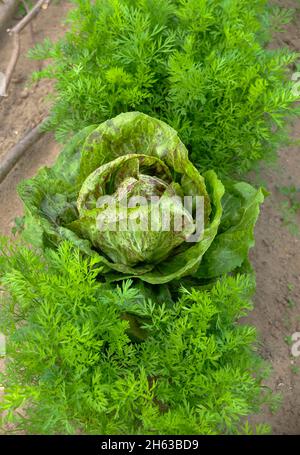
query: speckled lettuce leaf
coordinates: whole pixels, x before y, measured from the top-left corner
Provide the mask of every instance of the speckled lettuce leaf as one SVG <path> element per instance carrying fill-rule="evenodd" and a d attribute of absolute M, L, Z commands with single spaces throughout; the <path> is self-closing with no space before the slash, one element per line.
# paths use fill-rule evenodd
<path fill-rule="evenodd" d="M 197 170 L 190 161 L 188 157 L 188 152 L 186 148 L 179 138 L 177 133 L 172 127 L 161 121 L 139 112 L 129 112 L 120 115 L 103 123 L 93 130 L 93 131 L 87 138 L 82 149 L 81 156 L 79 175 L 78 179 L 81 184 L 97 169 L 104 164 L 112 161 L 119 157 L 130 154 L 142 154 L 158 158 L 168 166 L 172 171 L 172 176 L 175 180 L 179 175 L 182 179 L 181 184 L 186 195 L 202 195 L 205 199 L 205 213 L 208 219 L 210 212 L 210 204 L 203 176 Z"/>
<path fill-rule="evenodd" d="M 254 229 L 259 213 L 261 204 L 263 203 L 266 192 L 263 188 L 256 189 L 247 183 L 243 182 L 226 185 L 226 191 L 222 201 L 223 209 L 223 213 L 218 232 L 214 241 L 210 248 L 206 253 L 195 275 L 198 278 L 214 278 L 230 272 L 242 266 L 248 259 L 249 250 L 254 246 Z"/>
<path fill-rule="evenodd" d="M 92 252 L 89 246 L 90 242 L 83 239 L 77 239 L 74 233 L 62 226 L 69 223 L 77 218 L 76 200 L 80 187 L 77 183 L 79 171 L 81 151 L 84 142 L 87 136 L 94 130 L 95 126 L 90 126 L 77 133 L 63 150 L 52 168 L 42 168 L 35 177 L 22 181 L 18 186 L 18 192 L 25 206 L 25 227 L 23 233 L 23 237 L 29 242 L 36 246 L 42 247 L 45 246 L 54 247 L 61 241 L 65 239 L 70 240 L 86 252 Z"/>

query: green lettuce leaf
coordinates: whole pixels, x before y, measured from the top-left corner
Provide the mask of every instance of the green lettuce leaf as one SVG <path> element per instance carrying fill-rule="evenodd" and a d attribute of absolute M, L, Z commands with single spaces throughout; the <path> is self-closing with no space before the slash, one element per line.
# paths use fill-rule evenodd
<path fill-rule="evenodd" d="M 264 198 L 267 194 L 265 190 L 261 188 L 257 190 L 250 185 L 244 182 L 240 182 L 230 185 L 226 185 L 226 191 L 222 201 L 223 209 L 223 214 L 217 235 L 211 247 L 204 256 L 200 266 L 195 275 L 198 278 L 214 278 L 232 271 L 241 266 L 248 257 L 248 250 L 253 247 L 255 242 L 254 237 L 254 229 L 260 210 L 260 206 L 263 202 Z"/>

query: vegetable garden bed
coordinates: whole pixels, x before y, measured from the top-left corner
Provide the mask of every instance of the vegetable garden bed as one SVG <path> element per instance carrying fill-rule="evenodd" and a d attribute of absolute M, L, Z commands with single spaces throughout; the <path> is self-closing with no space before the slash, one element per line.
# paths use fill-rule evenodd
<path fill-rule="evenodd" d="M 297 417 L 299 413 L 300 405 L 297 407 L 297 391 L 299 387 L 297 379 L 297 359 L 290 357 L 289 337 L 297 330 L 297 317 L 299 289 L 298 271 L 299 263 L 299 244 L 296 236 L 289 233 L 287 228 L 283 226 L 280 204 L 283 199 L 280 195 L 279 188 L 290 185 L 292 181 L 296 186 L 299 167 L 298 149 L 294 147 L 280 153 L 280 162 L 282 166 L 282 171 L 267 169 L 260 174 L 259 178 L 251 176 L 251 180 L 258 184 L 264 180 L 272 194 L 267 200 L 262 211 L 262 216 L 258 223 L 256 245 L 255 249 L 251 255 L 255 267 L 257 279 L 257 290 L 255 300 L 255 308 L 248 320 L 260 330 L 262 343 L 259 347 L 259 351 L 263 358 L 271 362 L 274 370 L 269 383 L 272 389 L 283 393 L 284 399 L 282 408 L 273 416 L 266 411 L 258 420 L 273 425 L 273 433 L 295 433 L 299 432 Z M 176 417 L 172 418 L 164 404 L 167 400 L 159 395 L 157 399 L 162 412 L 163 419 L 168 419 L 161 427 L 162 431 L 168 432 L 168 428 L 172 428 L 174 432 L 197 432 L 197 427 L 200 433 L 211 432 L 242 432 L 243 428 L 234 417 L 235 413 L 250 415 L 255 409 L 249 408 L 249 403 L 255 404 L 255 398 L 248 396 L 248 404 L 243 408 L 241 401 L 234 405 L 234 397 L 229 398 L 232 408 L 227 410 L 233 420 L 224 427 L 226 418 L 224 414 L 222 422 L 216 422 L 214 427 L 211 423 L 202 429 L 197 420 L 193 421 L 192 415 L 180 417 L 177 410 Z M 28 431 L 35 431 L 56 432 L 55 419 L 58 426 L 63 420 L 65 431 L 74 431 L 77 422 L 65 416 L 66 408 L 59 410 L 55 408 L 54 401 L 58 399 L 56 394 L 58 390 L 54 387 L 51 391 L 45 387 L 42 396 L 42 402 L 45 408 L 41 407 L 41 413 L 47 408 L 52 410 L 55 415 L 53 419 L 53 425 L 43 428 L 36 426 L 41 414 L 31 414 L 32 418 L 32 428 L 29 424 Z M 117 432 L 140 431 L 134 425 L 130 427 L 122 427 L 122 416 L 119 421 L 114 421 L 115 426 L 113 428 L 111 419 L 103 420 L 104 425 L 101 429 L 91 421 L 85 423 L 84 431 L 91 432 Z M 23 362 L 29 361 L 27 373 L 34 374 L 34 369 L 30 372 L 31 364 L 37 369 L 36 359 L 28 359 L 24 353 Z M 147 418 L 143 416 L 143 426 L 147 421 L 149 431 L 156 431 L 151 422 L 151 417 L 149 414 Z M 85 395 L 83 400 L 87 400 L 87 409 L 97 402 L 102 403 L 100 397 L 89 400 Z M 24 297 L 24 304 L 29 303 L 32 297 L 25 295 L 23 287 L 22 293 L 16 295 L 17 300 Z M 36 321 L 31 320 L 30 306 L 26 310 L 26 319 L 35 325 Z M 9 190 L 9 184 L 14 181 L 11 175 L 2 188 Z M 55 260 L 59 265 L 64 257 L 60 255 L 60 259 L 52 257 L 52 262 L 55 271 Z M 60 254 L 65 254 L 64 260 L 73 262 L 73 258 L 66 251 Z M 11 282 L 13 292 L 18 292 L 17 288 L 13 290 L 17 280 L 12 278 Z M 130 407 L 125 411 L 132 417 L 135 411 Z M 182 427 L 182 420 L 188 420 L 190 427 Z M 229 281 L 228 286 L 237 290 L 237 284 Z M 94 408 L 95 415 L 101 415 L 101 409 Z M 237 364 L 243 365 L 245 361 L 237 357 Z M 115 396 L 115 398 L 110 397 L 109 401 L 112 405 L 114 399 L 121 400 Z M 49 322 L 46 330 L 54 330 Z M 79 387 L 78 392 L 80 397 L 84 389 Z M 182 135 L 188 138 L 188 128 Z M 292 30 L 286 33 L 293 33 L 293 23 L 288 30 Z M 14 268 L 15 272 L 21 270 L 15 264 Z M 147 407 L 145 403 L 140 406 L 146 411 Z M 140 386 L 143 382 L 140 377 L 137 382 Z M 74 403 L 68 403 L 70 407 L 74 409 Z M 262 431 L 265 427 L 258 427 L 258 431 Z M 80 108 L 80 113 L 88 110 Z M 55 394 L 51 402 L 51 393 Z M 203 169 L 204 164 L 200 164 L 200 169 Z M 152 409 L 150 415 L 153 411 L 151 404 L 148 411 Z M 79 427 L 84 423 L 78 421 Z M 66 125 L 74 126 L 66 121 Z M 211 404 L 212 408 L 215 408 L 216 404 Z M 175 337 L 176 330 L 172 329 Z M 296 213 L 295 224 L 298 219 Z M 185 402 L 182 397 L 180 403 Z M 206 166 L 206 157 L 203 162 Z M 55 272 L 52 277 L 55 281 Z M 52 385 L 50 380 L 47 385 Z M 196 377 L 195 371 L 192 377 Z M 134 389 L 138 390 L 138 384 Z M 230 380 L 234 379 L 232 374 Z M 36 258 L 31 260 L 41 260 Z M 214 418 L 210 416 L 212 422 Z M 101 122 L 100 118 L 96 121 Z M 47 304 L 52 305 L 51 301 Z M 241 378 L 237 380 L 242 382 Z M 228 330 L 228 326 L 224 330 Z"/>

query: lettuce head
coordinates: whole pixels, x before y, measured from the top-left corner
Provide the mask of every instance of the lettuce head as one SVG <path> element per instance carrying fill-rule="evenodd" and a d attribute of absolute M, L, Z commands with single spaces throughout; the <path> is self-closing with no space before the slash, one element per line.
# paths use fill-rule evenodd
<path fill-rule="evenodd" d="M 188 276 L 204 279 L 214 278 L 240 267 L 247 260 L 249 248 L 254 244 L 253 230 L 265 192 L 242 182 L 228 182 L 224 185 L 213 171 L 209 170 L 200 174 L 189 159 L 187 150 L 174 129 L 163 122 L 138 112 L 123 113 L 99 125 L 92 125 L 79 132 L 65 147 L 52 168 L 44 168 L 33 178 L 22 182 L 19 187 L 19 193 L 24 202 L 26 210 L 24 236 L 32 243 L 44 248 L 55 247 L 63 240 L 69 240 L 81 250 L 83 254 L 94 256 L 107 280 L 113 281 L 128 278 L 135 278 L 151 284 L 162 284 Z"/>

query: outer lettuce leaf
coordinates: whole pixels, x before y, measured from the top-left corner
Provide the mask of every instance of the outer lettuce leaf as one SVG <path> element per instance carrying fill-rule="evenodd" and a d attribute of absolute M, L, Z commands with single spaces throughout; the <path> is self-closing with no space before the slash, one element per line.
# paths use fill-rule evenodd
<path fill-rule="evenodd" d="M 77 218 L 76 203 L 76 198 L 79 191 L 80 187 L 77 183 L 80 163 L 81 151 L 84 142 L 89 134 L 94 130 L 95 126 L 90 126 L 85 128 L 75 135 L 60 154 L 54 166 L 50 169 L 45 167 L 40 170 L 36 176 L 31 179 L 22 181 L 18 186 L 18 192 L 25 206 L 25 228 L 23 234 L 26 240 L 36 246 L 54 246 L 64 239 L 69 239 L 87 253 L 92 253 L 88 241 L 80 239 L 76 239 L 76 235 L 62 226 L 62 223 L 66 224 L 69 223 Z"/>
<path fill-rule="evenodd" d="M 257 190 L 250 185 L 244 182 L 240 182 L 231 185 L 227 185 L 225 195 L 222 202 L 223 208 L 223 213 L 217 236 L 212 245 L 203 258 L 200 266 L 195 275 L 198 278 L 214 278 L 232 271 L 237 268 L 242 266 L 245 260 L 247 260 L 249 249 L 254 246 L 254 229 L 260 210 L 260 206 L 263 202 L 264 198 L 267 193 L 261 188 Z"/>

